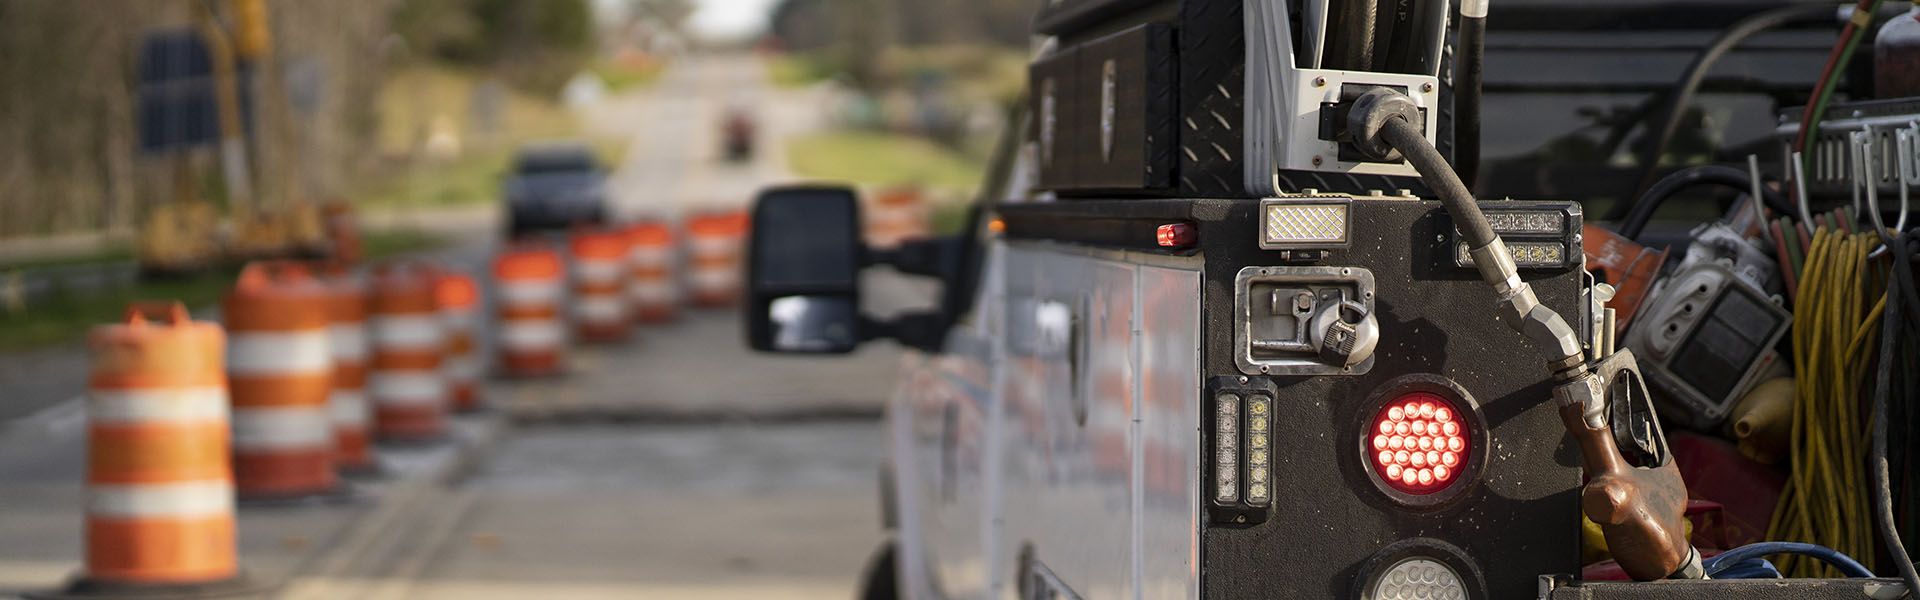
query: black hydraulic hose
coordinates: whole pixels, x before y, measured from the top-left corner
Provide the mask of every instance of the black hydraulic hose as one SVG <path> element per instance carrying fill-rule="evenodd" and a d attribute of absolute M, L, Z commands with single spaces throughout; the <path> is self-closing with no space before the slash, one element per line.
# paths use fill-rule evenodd
<path fill-rule="evenodd" d="M 1647 146 L 1641 158 L 1642 172 L 1628 198 L 1637 198 L 1654 183 L 1661 159 L 1677 133 L 1686 112 L 1711 67 L 1738 45 L 1752 36 L 1796 22 L 1834 19 L 1836 5 L 1824 3 L 1790 5 L 1755 14 L 1745 18 L 1725 30 L 1693 59 L 1669 93 L 1662 119 L 1653 142 Z M 1621 218 L 1631 206 L 1619 204 L 1604 217 L 1607 221 Z"/>
<path fill-rule="evenodd" d="M 1662 179 L 1632 204 L 1632 208 L 1616 231 L 1628 239 L 1637 239 L 1651 220 L 1655 212 L 1668 200 L 1681 191 L 1699 185 L 1718 185 L 1749 193 L 1751 182 L 1747 173 L 1738 169 L 1721 165 L 1698 165 L 1675 172 Z M 1787 200 L 1779 191 L 1763 186 L 1761 200 L 1778 211 L 1792 212 Z"/>
<path fill-rule="evenodd" d="M 1470 190 L 1476 186 L 1481 159 L 1481 124 L 1486 24 L 1486 17 L 1462 17 L 1459 32 L 1459 48 L 1456 55 L 1458 66 L 1453 92 L 1454 104 L 1454 166 L 1465 187 Z"/>
<path fill-rule="evenodd" d="M 1902 331 L 1902 307 L 1896 305 L 1915 300 L 1902 292 L 1889 293 L 1883 315 L 1881 349 L 1874 397 L 1869 468 L 1873 486 L 1872 502 L 1875 520 L 1887 551 L 1891 556 L 1907 589 L 1907 598 L 1920 598 L 1920 576 L 1899 534 L 1892 505 L 1893 499 L 1887 455 L 1889 407 L 1892 369 Z M 1912 235 L 1902 235 L 1888 245 L 1895 258 L 1892 264 L 1893 276 L 1911 287 L 1912 279 L 1908 245 Z"/>
<path fill-rule="evenodd" d="M 1403 119 L 1391 118 L 1381 123 L 1380 134 L 1387 144 L 1401 153 L 1439 198 L 1472 248 L 1482 248 L 1498 239 L 1471 192 L 1456 174 L 1444 158 L 1425 138 L 1421 131 Z"/>

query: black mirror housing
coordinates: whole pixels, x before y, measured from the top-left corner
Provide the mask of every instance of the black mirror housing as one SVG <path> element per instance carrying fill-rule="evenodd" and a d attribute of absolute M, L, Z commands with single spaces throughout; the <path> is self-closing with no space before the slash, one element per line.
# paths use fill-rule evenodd
<path fill-rule="evenodd" d="M 860 314 L 859 273 L 864 264 L 866 250 L 862 242 L 858 198 L 851 188 L 832 186 L 795 186 L 768 188 L 759 194 L 753 207 L 748 257 L 746 321 L 749 346 L 758 351 L 789 353 L 851 353 L 866 337 L 868 327 Z"/>

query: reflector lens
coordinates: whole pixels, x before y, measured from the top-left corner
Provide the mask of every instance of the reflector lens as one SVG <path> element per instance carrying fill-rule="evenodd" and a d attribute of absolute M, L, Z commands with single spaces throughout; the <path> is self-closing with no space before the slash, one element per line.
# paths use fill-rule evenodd
<path fill-rule="evenodd" d="M 1395 564 L 1384 573 L 1374 587 L 1370 600 L 1460 600 L 1466 598 L 1466 590 L 1459 576 L 1445 564 L 1431 559 L 1414 557 L 1405 559 Z"/>
<path fill-rule="evenodd" d="M 1368 447 L 1375 449 L 1371 457 L 1374 474 L 1395 490 L 1416 495 L 1435 493 L 1451 485 L 1461 471 L 1460 466 L 1466 462 L 1469 447 L 1468 428 L 1462 426 L 1457 409 L 1441 396 L 1426 392 L 1412 392 L 1387 403 L 1378 413 L 1368 430 L 1370 437 Z"/>
<path fill-rule="evenodd" d="M 1197 237 L 1192 225 L 1181 223 L 1159 225 L 1156 231 L 1157 244 L 1162 247 L 1177 248 L 1193 245 Z"/>

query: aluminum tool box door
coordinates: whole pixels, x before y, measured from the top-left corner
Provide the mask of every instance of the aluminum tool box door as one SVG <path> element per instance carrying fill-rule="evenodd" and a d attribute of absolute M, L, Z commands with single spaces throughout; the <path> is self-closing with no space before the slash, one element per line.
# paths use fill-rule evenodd
<path fill-rule="evenodd" d="M 1082 597 L 1192 598 L 1197 596 L 1198 533 L 1200 274 L 1197 268 L 1153 264 L 1153 258 L 1051 243 L 995 243 L 982 287 L 981 312 L 950 334 L 945 353 L 912 359 L 892 409 L 904 576 L 914 597 L 1014 597 L 1029 565 L 1038 565 Z"/>

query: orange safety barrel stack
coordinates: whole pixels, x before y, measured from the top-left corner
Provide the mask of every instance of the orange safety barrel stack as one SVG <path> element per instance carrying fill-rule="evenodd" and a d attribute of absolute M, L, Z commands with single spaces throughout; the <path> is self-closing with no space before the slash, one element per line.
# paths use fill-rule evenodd
<path fill-rule="evenodd" d="M 572 310 L 577 335 L 581 340 L 597 342 L 618 342 L 628 338 L 631 323 L 626 299 L 627 261 L 628 248 L 626 238 L 617 232 L 598 230 L 584 230 L 572 234 L 570 246 L 572 257 L 574 294 Z"/>
<path fill-rule="evenodd" d="M 629 279 L 627 285 L 627 299 L 634 318 L 641 322 L 655 323 L 669 321 L 677 315 L 679 298 L 677 266 L 677 250 L 672 229 L 662 222 L 640 222 L 625 230 L 630 247 L 628 254 Z"/>
<path fill-rule="evenodd" d="M 336 469 L 346 473 L 368 473 L 378 467 L 371 447 L 372 431 L 372 411 L 366 391 L 370 350 L 366 329 L 368 294 L 365 282 L 343 271 L 336 271 L 325 279 L 328 290 L 329 348 L 333 366 L 329 404 L 334 433 Z"/>
<path fill-rule="evenodd" d="M 435 271 L 423 265 L 406 263 L 382 266 L 374 271 L 369 308 L 369 331 L 373 348 L 368 388 L 374 407 L 376 437 L 384 441 L 403 442 L 437 441 L 447 433 L 446 417 L 450 406 L 449 388 L 441 366 L 446 350 L 445 328 L 434 296 Z"/>
<path fill-rule="evenodd" d="M 929 209 L 920 192 L 913 188 L 896 188 L 876 194 L 865 209 L 865 239 L 870 246 L 881 248 L 892 248 L 909 239 L 926 237 L 929 232 Z"/>
<path fill-rule="evenodd" d="M 447 352 L 443 362 L 443 370 L 449 383 L 453 411 L 473 411 L 479 408 L 479 379 L 482 369 L 478 343 L 478 334 L 480 303 L 480 288 L 472 276 L 451 270 L 441 272 L 435 283 L 435 297 L 448 337 Z"/>
<path fill-rule="evenodd" d="M 338 482 L 334 462 L 334 432 L 329 405 L 333 364 L 329 348 L 328 292 L 304 264 L 274 261 L 249 263 L 222 302 L 222 313 L 229 333 L 227 371 L 232 408 L 234 476 L 239 496 L 252 499 L 303 497 L 333 492 Z"/>
<path fill-rule="evenodd" d="M 224 336 L 218 324 L 192 321 L 183 305 L 134 305 L 123 323 L 99 326 L 90 333 L 91 371 L 87 403 L 88 429 L 85 565 L 83 577 L 69 589 L 76 594 L 109 589 L 142 589 L 159 596 L 170 586 L 205 586 L 238 580 L 233 483 L 229 460 L 228 397 L 223 362 Z"/>
<path fill-rule="evenodd" d="M 742 258 L 748 220 L 744 210 L 691 216 L 685 224 L 690 256 L 689 282 L 692 300 L 701 306 L 714 307 L 730 306 L 737 301 L 741 291 Z"/>
<path fill-rule="evenodd" d="M 498 323 L 496 345 L 498 368 L 503 375 L 521 377 L 559 374 L 563 366 L 566 338 L 562 318 L 562 307 L 565 296 L 565 265 L 559 253 L 543 245 L 519 244 L 510 247 L 495 260 L 493 268 Z"/>

